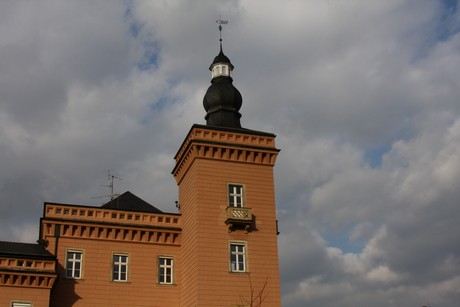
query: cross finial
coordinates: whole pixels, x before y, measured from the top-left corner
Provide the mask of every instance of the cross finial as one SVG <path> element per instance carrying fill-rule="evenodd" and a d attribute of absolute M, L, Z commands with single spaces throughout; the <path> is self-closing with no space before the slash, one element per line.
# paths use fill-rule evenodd
<path fill-rule="evenodd" d="M 227 24 L 229 22 L 226 20 L 222 20 L 221 16 L 219 14 L 219 20 L 215 21 L 219 24 L 218 30 L 219 29 L 220 40 L 219 38 L 221 49 L 222 47 L 222 28 L 223 30 L 222 26 L 223 24 Z"/>

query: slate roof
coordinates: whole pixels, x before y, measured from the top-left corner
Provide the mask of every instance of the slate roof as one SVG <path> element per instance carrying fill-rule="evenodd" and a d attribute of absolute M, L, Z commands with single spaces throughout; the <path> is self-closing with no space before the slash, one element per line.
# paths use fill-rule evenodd
<path fill-rule="evenodd" d="M 42 245 L 30 243 L 8 242 L 4 241 L 0 241 L 0 256 L 7 257 L 18 257 L 30 259 L 55 259 L 55 256 L 48 252 Z"/>
<path fill-rule="evenodd" d="M 128 191 L 115 198 L 112 200 L 101 206 L 101 208 L 120 210 L 140 212 L 157 213 L 163 213 L 163 212 L 145 201 Z"/>

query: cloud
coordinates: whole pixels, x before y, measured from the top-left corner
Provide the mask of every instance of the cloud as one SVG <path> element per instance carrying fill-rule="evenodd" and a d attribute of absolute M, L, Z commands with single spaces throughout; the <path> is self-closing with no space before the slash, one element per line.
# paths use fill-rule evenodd
<path fill-rule="evenodd" d="M 174 202 L 177 198 L 177 187 L 171 175 L 174 154 L 193 123 L 205 123 L 202 99 L 210 80 L 209 65 L 218 51 L 218 34 L 215 22 L 220 16 L 231 21 L 223 29 L 223 49 L 235 66 L 234 83 L 243 95 L 242 125 L 248 128 L 276 133 L 280 153 L 275 170 L 278 218 L 280 223 L 279 245 L 283 306 L 455 306 L 459 300 L 460 252 L 458 247 L 460 182 L 460 127 L 459 80 L 460 60 L 459 7 L 446 2 L 430 0 L 352 1 L 329 0 L 291 1 L 283 5 L 276 1 L 191 1 L 77 2 L 45 1 L 40 3 L 11 1 L 0 3 L 0 160 L 0 181 L 2 240 L 35 241 L 43 201 L 96 205 L 102 204 L 109 191 L 103 187 L 109 169 L 122 179 L 115 183 L 115 193 L 129 190 L 163 210 L 175 212 Z"/>

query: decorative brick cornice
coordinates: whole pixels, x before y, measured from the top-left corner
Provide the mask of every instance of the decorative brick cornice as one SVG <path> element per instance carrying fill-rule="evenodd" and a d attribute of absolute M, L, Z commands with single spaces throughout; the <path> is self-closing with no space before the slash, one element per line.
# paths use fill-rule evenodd
<path fill-rule="evenodd" d="M 137 243 L 152 244 L 180 245 L 180 240 L 181 228 L 163 228 L 151 226 L 152 227 L 132 227 L 121 225 L 113 225 L 98 223 L 85 223 L 73 221 L 60 221 L 56 220 L 42 219 L 42 232 L 41 237 L 45 239 L 48 237 L 56 237 L 73 238 L 95 240 L 118 241 Z"/>
<path fill-rule="evenodd" d="M 105 223 L 138 226 L 146 226 L 169 227 L 180 228 L 180 214 L 154 213 L 138 212 L 117 210 L 94 207 L 61 204 L 45 203 L 44 212 L 44 218 L 48 218 L 101 223 Z"/>
<path fill-rule="evenodd" d="M 0 270 L 3 269 L 13 270 L 20 271 L 30 271 L 37 272 L 35 271 L 44 272 L 54 272 L 55 268 L 55 260 L 48 260 L 26 259 L 20 258 L 4 257 L 0 257 Z"/>
<path fill-rule="evenodd" d="M 199 158 L 235 162 L 274 166 L 279 151 L 275 146 L 275 136 L 271 134 L 252 134 L 247 131 L 240 132 L 210 129 L 205 126 L 194 126 L 189 133 L 187 138 L 183 143 L 176 156 L 176 166 L 172 172 L 176 179 L 177 183 L 179 183 L 195 158 Z"/>
<path fill-rule="evenodd" d="M 56 279 L 57 274 L 46 273 L 42 273 L 38 272 L 34 273 L 25 272 L 11 271 L 0 270 L 0 286 L 24 287 L 33 288 L 40 288 L 51 289 Z"/>
<path fill-rule="evenodd" d="M 275 135 L 258 131 L 242 129 L 225 129 L 214 127 L 198 125 L 194 125 L 191 129 L 176 155 L 175 158 L 177 162 L 183 154 L 183 152 L 187 147 L 188 143 L 192 140 L 197 139 L 220 142 L 244 144 L 254 146 L 270 147 L 275 148 Z"/>

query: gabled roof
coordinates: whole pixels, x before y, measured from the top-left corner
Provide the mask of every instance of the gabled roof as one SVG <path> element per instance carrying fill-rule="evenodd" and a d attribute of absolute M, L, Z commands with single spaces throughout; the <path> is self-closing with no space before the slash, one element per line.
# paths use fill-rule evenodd
<path fill-rule="evenodd" d="M 43 245 L 36 244 L 30 243 L 8 242 L 4 241 L 0 241 L 0 256 L 9 257 L 13 257 L 33 259 L 55 259 L 55 256 L 50 253 L 45 249 Z"/>
<path fill-rule="evenodd" d="M 131 211 L 141 212 L 156 213 L 163 213 L 163 212 L 135 195 L 128 191 L 115 198 L 112 200 L 101 206 L 101 208 L 120 210 Z"/>

